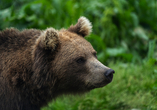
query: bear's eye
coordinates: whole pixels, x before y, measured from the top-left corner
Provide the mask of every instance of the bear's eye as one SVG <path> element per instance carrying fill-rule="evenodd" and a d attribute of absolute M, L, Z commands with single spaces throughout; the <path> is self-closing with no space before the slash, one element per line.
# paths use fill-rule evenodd
<path fill-rule="evenodd" d="M 93 53 L 93 54 L 97 59 L 97 53 L 95 53 L 97 52 Z"/>
<path fill-rule="evenodd" d="M 82 57 L 81 57 L 75 61 L 80 64 L 80 63 L 84 63 L 85 61 L 86 60 Z"/>

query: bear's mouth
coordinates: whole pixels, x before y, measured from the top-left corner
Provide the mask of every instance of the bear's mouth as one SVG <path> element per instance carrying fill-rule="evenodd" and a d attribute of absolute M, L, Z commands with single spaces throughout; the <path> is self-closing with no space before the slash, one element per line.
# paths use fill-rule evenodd
<path fill-rule="evenodd" d="M 107 79 L 102 82 L 90 85 L 89 83 L 87 86 L 87 87 L 89 90 L 97 88 L 100 88 L 105 86 L 111 82 L 113 80 Z"/>

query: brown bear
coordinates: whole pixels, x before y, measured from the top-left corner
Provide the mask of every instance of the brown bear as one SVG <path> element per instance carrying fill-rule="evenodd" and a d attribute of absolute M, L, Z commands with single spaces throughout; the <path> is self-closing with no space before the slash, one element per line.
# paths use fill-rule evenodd
<path fill-rule="evenodd" d="M 70 26 L 66 31 L 66 29 L 56 30 L 52 28 L 49 28 L 45 30 L 27 29 L 29 30 L 18 31 L 17 29 L 11 28 L 0 32 L 0 110 L 40 110 L 41 107 L 45 105 L 50 101 L 54 99 L 58 96 L 64 94 L 79 94 L 84 93 L 91 90 L 95 88 L 103 87 L 112 81 L 114 70 L 110 69 L 111 68 L 105 66 L 97 60 L 96 52 L 88 41 L 85 40 L 84 37 L 90 34 L 92 29 L 92 26 L 88 19 L 84 17 L 80 17 L 75 25 Z"/>

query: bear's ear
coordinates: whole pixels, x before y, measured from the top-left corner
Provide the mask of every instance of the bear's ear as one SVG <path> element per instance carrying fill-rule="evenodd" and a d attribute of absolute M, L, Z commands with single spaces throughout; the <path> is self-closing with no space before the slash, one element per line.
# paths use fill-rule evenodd
<path fill-rule="evenodd" d="M 68 30 L 68 31 L 76 33 L 84 37 L 88 35 L 92 32 L 92 25 L 90 21 L 86 18 L 85 17 L 81 17 L 77 20 L 79 21 L 74 25 L 71 25 L 69 29 Z"/>
<path fill-rule="evenodd" d="M 54 51 L 58 45 L 59 43 L 59 39 L 58 35 L 59 37 L 58 31 L 57 31 L 53 28 L 49 28 L 47 29 L 41 33 L 41 34 L 37 40 L 36 41 L 36 45 L 40 47 L 41 48 L 46 49 L 44 50 L 49 50 Z"/>

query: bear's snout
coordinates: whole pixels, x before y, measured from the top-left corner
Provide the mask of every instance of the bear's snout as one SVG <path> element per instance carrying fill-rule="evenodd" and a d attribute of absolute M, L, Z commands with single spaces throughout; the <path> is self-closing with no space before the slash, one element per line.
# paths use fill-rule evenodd
<path fill-rule="evenodd" d="M 113 75 L 115 72 L 114 70 L 104 65 L 97 59 L 93 57 L 92 56 L 89 60 L 88 58 L 88 63 L 86 64 L 89 71 L 88 73 L 89 73 L 85 78 L 86 83 L 88 86 L 88 88 L 91 88 L 92 86 L 92 89 L 95 88 L 103 87 L 104 86 L 110 83 L 110 81 L 111 83 L 113 79 Z"/>
<path fill-rule="evenodd" d="M 111 82 L 113 78 L 113 73 L 114 75 L 115 71 L 111 69 L 108 69 L 104 74 L 107 79 Z"/>

